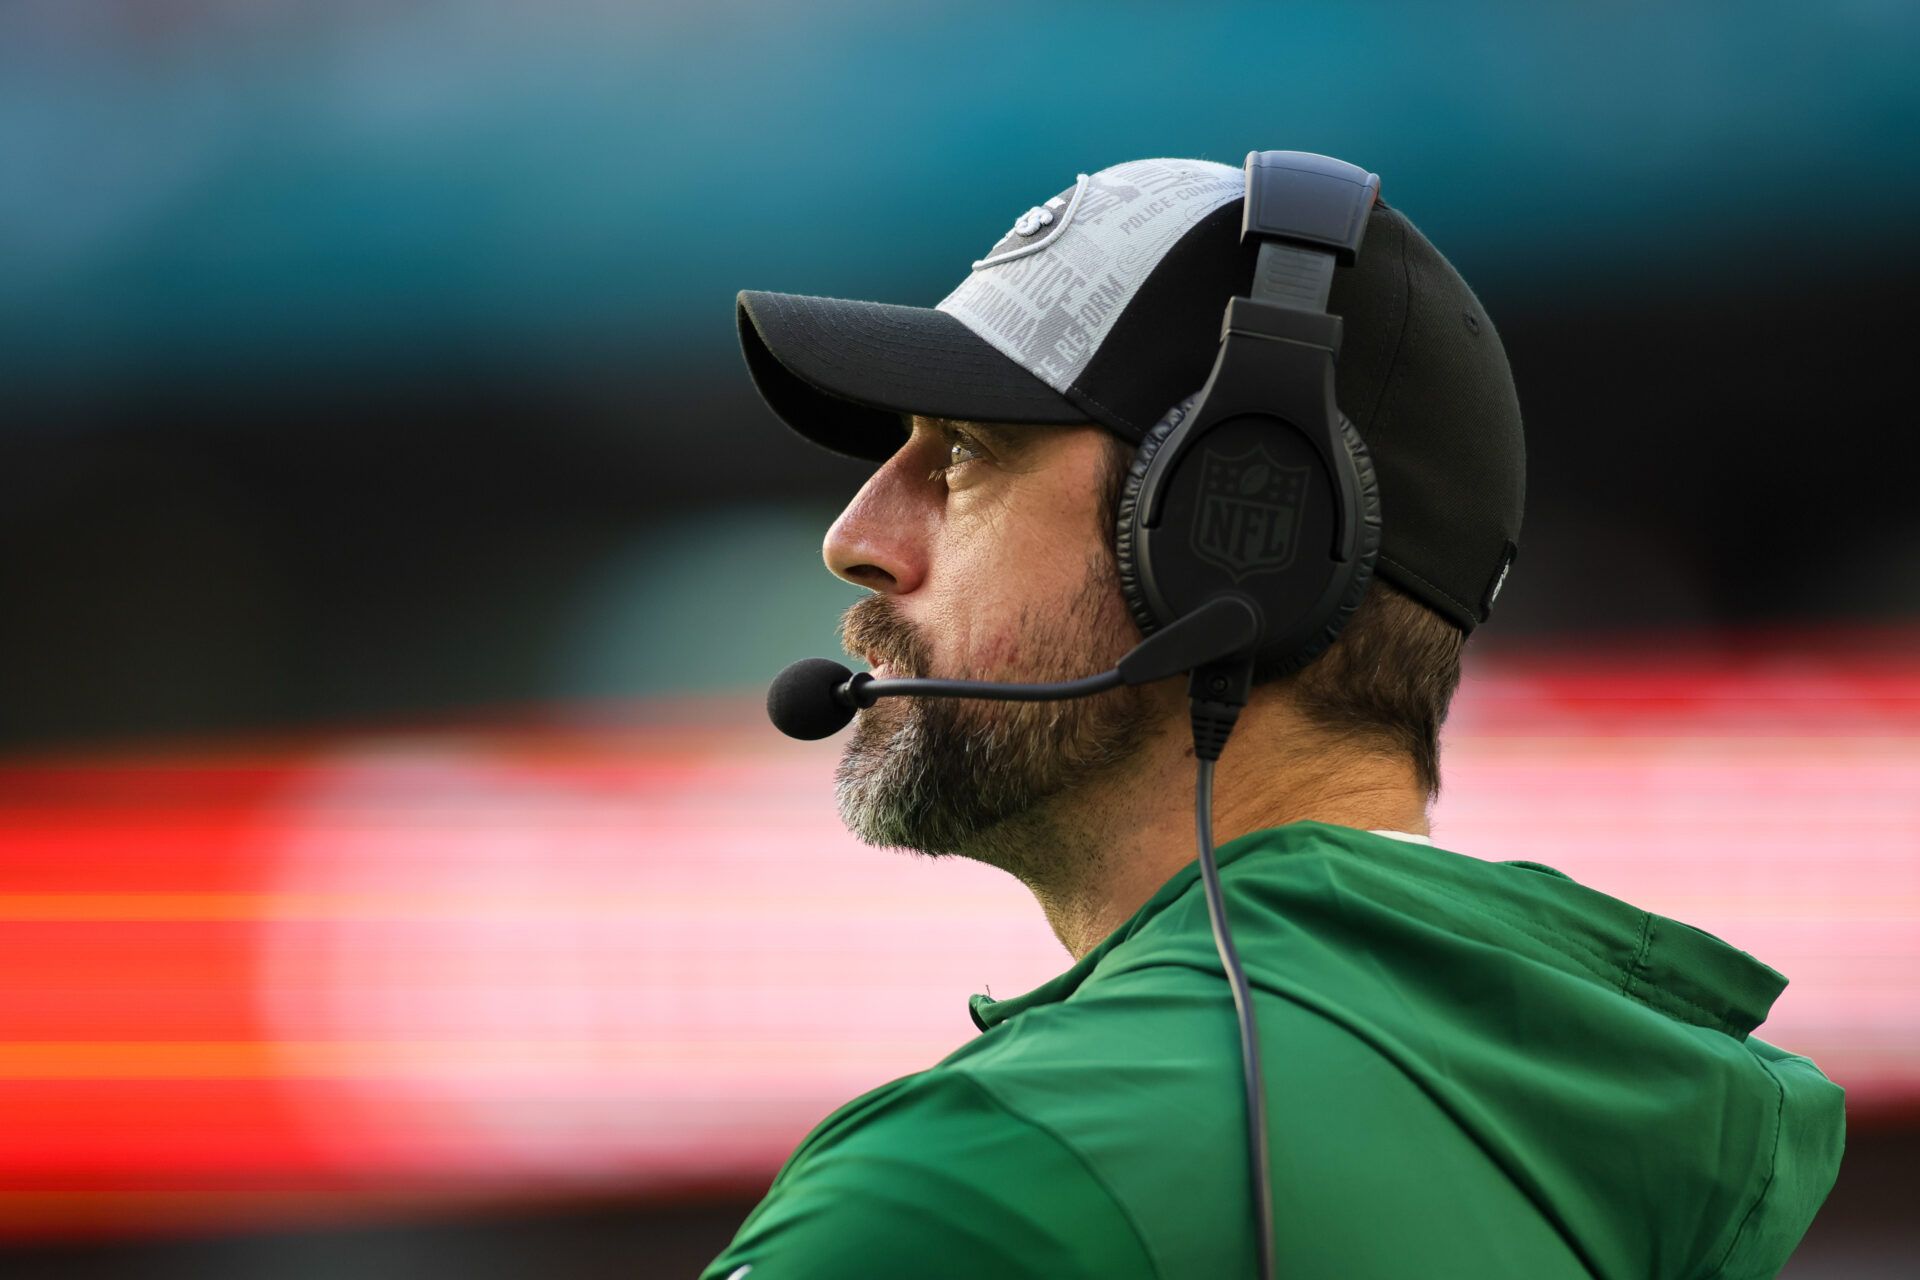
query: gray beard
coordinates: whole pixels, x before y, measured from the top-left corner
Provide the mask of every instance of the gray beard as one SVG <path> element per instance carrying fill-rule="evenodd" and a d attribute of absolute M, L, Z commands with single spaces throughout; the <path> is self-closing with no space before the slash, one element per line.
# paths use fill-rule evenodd
<path fill-rule="evenodd" d="M 850 831 L 869 845 L 976 859 L 1005 869 L 1031 884 L 1046 876 L 1051 811 L 1057 803 L 1134 757 L 1153 732 L 1154 709 L 1144 690 L 1124 687 L 1080 700 L 1015 703 L 952 699 L 888 699 L 863 712 L 838 767 L 836 793 L 841 817 Z M 1041 624 L 1024 616 L 1019 652 L 1044 656 L 1039 668 L 1008 677 L 1030 682 L 1072 679 L 1108 668 L 1124 653 L 1131 635 L 1108 553 L 1091 562 L 1085 585 L 1067 610 Z M 924 674 L 924 649 L 895 624 L 877 620 L 888 608 L 877 596 L 850 609 L 845 632 L 883 636 L 904 650 L 902 673 Z"/>

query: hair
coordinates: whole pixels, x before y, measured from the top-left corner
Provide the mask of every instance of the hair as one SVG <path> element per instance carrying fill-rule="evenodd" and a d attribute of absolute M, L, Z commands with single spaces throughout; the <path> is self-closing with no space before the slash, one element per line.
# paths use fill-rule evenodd
<path fill-rule="evenodd" d="M 1276 680 L 1308 723 L 1361 750 L 1385 750 L 1409 759 L 1429 804 L 1440 793 L 1440 733 L 1461 678 L 1461 660 L 1467 637 L 1462 629 L 1376 573 L 1349 621 L 1333 644 L 1306 667 Z M 1111 544 L 1119 505 L 1133 456 L 1132 445 L 1109 435 L 1102 536 Z"/>

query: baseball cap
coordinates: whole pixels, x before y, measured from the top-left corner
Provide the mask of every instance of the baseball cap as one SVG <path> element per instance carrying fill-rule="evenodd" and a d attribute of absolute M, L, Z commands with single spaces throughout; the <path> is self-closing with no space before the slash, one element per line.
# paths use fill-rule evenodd
<path fill-rule="evenodd" d="M 1072 186 L 1021 214 L 953 291 L 932 308 L 756 291 L 738 294 L 736 317 L 749 374 L 768 407 L 800 434 L 838 453 L 879 461 L 901 446 L 906 415 L 1031 425 L 1095 423 L 1136 444 L 1168 410 L 1201 388 L 1215 361 L 1226 302 L 1248 292 L 1259 243 L 1240 240 L 1243 170 L 1203 159 L 1134 160 L 1078 177 Z M 1376 200 L 1356 263 L 1336 270 L 1327 309 L 1344 324 L 1336 371 L 1336 400 L 1372 453 L 1380 490 L 1383 541 L 1375 570 L 1467 632 L 1488 617 L 1517 550 L 1525 487 L 1524 439 L 1519 407 L 1504 348 L 1486 312 L 1462 277 L 1400 211 Z"/>

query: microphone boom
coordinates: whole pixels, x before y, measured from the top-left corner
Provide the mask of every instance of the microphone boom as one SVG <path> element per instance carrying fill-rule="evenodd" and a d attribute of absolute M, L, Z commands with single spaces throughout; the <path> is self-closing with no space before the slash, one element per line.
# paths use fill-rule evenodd
<path fill-rule="evenodd" d="M 1075 680 L 1047 683 L 1006 683 L 914 677 L 877 680 L 869 673 L 852 673 L 846 666 L 827 658 L 802 659 L 785 668 L 770 685 L 767 700 L 768 717 L 781 732 L 804 741 L 825 738 L 845 727 L 858 709 L 870 708 L 879 698 L 899 696 L 956 697 L 1014 701 L 1064 700 L 1088 696 L 1121 686 L 1151 683 L 1252 649 L 1261 623 L 1255 606 L 1242 595 L 1225 595 L 1214 599 L 1142 641 L 1112 669 Z"/>

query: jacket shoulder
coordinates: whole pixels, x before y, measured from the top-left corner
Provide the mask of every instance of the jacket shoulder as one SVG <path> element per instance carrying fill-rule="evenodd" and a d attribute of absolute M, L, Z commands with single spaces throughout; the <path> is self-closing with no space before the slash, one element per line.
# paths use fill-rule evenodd
<path fill-rule="evenodd" d="M 1156 1275 L 1125 1212 L 1079 1155 L 1046 1128 L 1012 1111 L 964 1071 L 938 1068 L 887 1085 L 836 1111 L 800 1146 L 726 1251 L 703 1274 L 703 1280 L 727 1280 L 745 1265 L 751 1280 L 790 1280 L 845 1275 L 913 1275 L 939 1280 L 994 1276 L 1055 1280 L 1085 1277 L 1149 1278 Z"/>

